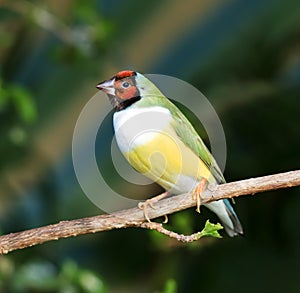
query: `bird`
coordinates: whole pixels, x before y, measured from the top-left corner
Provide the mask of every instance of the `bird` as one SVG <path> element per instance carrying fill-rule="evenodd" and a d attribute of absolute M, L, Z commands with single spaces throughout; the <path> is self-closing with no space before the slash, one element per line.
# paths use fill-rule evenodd
<path fill-rule="evenodd" d="M 159 88 L 144 75 L 136 71 L 130 70 L 124 70 L 119 72 L 110 79 L 101 82 L 95 86 L 107 95 L 114 109 L 113 120 L 116 141 L 121 152 L 133 168 L 154 181 L 164 188 L 166 192 L 144 205 L 145 218 L 150 221 L 147 215 L 145 207 L 149 205 L 154 208 L 153 203 L 162 197 L 173 194 L 191 193 L 197 204 L 197 211 L 200 212 L 201 196 L 208 184 L 221 184 L 225 183 L 224 177 L 217 163 L 192 125 L 184 114 L 161 92 Z M 243 234 L 243 228 L 229 200 L 225 199 L 204 204 L 217 215 L 228 235 L 232 237 Z"/>

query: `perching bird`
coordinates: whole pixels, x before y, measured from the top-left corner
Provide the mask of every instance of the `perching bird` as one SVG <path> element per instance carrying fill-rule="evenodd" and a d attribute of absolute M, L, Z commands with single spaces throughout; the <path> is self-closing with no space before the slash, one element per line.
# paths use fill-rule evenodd
<path fill-rule="evenodd" d="M 112 78 L 98 84 L 96 87 L 107 94 L 115 111 L 113 118 L 114 129 L 117 143 L 122 153 L 128 161 L 136 170 L 155 181 L 171 194 L 181 194 L 190 192 L 197 198 L 197 208 L 199 212 L 200 202 L 200 197 L 207 183 L 219 184 L 226 183 L 223 175 L 214 159 L 198 134 L 185 116 L 169 99 L 165 97 L 155 85 L 143 75 L 137 72 L 126 70 L 118 73 Z M 244 233 L 238 218 L 229 201 L 224 199 L 204 205 L 217 214 L 229 236 L 233 236 Z"/>

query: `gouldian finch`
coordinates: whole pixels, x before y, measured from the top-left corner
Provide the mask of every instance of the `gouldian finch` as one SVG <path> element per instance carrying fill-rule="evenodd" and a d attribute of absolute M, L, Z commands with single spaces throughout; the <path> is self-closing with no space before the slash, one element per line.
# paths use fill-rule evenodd
<path fill-rule="evenodd" d="M 182 112 L 148 79 L 143 75 L 137 72 L 126 70 L 118 73 L 110 79 L 98 84 L 97 88 L 107 94 L 114 109 L 113 122 L 116 140 L 121 152 L 132 166 L 139 172 L 156 182 L 171 194 L 193 193 L 197 200 L 197 208 L 199 212 L 200 197 L 207 184 L 221 184 L 226 182 L 215 160 L 196 131 Z M 204 205 L 218 215 L 229 237 L 244 233 L 241 224 L 229 200 L 225 199 Z"/>

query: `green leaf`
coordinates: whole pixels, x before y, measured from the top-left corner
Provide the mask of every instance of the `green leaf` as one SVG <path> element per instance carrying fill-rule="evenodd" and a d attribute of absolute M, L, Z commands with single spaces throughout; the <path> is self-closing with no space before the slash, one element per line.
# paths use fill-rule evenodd
<path fill-rule="evenodd" d="M 222 225 L 218 223 L 217 224 L 213 224 L 208 221 L 210 220 L 207 220 L 205 224 L 205 225 L 204 229 L 200 232 L 199 233 L 199 240 L 201 237 L 208 236 L 209 236 L 217 238 L 222 238 L 218 231 L 222 229 L 223 229 Z"/>

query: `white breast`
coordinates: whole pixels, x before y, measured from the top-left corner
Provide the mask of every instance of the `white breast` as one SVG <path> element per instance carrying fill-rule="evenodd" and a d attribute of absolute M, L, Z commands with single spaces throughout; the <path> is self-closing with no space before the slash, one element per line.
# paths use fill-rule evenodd
<path fill-rule="evenodd" d="M 122 153 L 130 151 L 133 148 L 138 146 L 143 145 L 152 140 L 155 135 L 160 132 L 164 129 L 170 124 L 172 117 L 170 112 L 168 109 L 158 106 L 152 106 L 154 107 L 140 108 L 135 107 L 126 109 L 115 113 L 113 119 L 114 126 L 116 138 L 118 144 L 120 149 Z"/>

